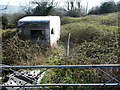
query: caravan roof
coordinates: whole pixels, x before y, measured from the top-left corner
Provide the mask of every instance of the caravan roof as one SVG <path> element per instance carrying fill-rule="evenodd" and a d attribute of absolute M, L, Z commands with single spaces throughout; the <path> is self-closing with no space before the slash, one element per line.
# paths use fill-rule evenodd
<path fill-rule="evenodd" d="M 60 17 L 58 16 L 29 16 L 25 17 L 19 20 L 18 22 L 49 22 L 51 20 L 56 20 L 54 19 Z"/>

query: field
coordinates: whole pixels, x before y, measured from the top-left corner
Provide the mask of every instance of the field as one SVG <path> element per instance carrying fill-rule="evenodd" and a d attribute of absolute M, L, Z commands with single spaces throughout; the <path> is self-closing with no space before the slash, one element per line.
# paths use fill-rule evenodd
<path fill-rule="evenodd" d="M 32 66 L 39 65 L 71 65 L 102 64 L 116 64 L 120 63 L 119 59 L 120 55 L 120 52 L 118 46 L 119 42 L 118 36 L 119 38 L 118 31 L 118 17 L 119 19 L 118 14 L 120 14 L 120 13 L 110 13 L 112 14 L 100 15 L 90 15 L 83 17 L 76 18 L 70 17 L 62 17 L 61 20 L 61 38 L 59 42 L 58 43 L 58 47 L 54 49 L 49 50 L 49 48 L 46 48 L 41 45 L 42 46 L 40 46 L 36 44 L 31 44 L 30 41 L 24 41 L 20 39 L 19 38 L 16 30 L 2 30 L 3 52 L 3 63 L 14 65 L 34 65 Z M 41 83 L 87 83 L 91 82 L 95 83 L 100 82 L 104 82 L 108 80 L 107 76 L 103 75 L 103 76 L 96 70 L 98 69 L 93 69 L 87 68 L 83 70 L 83 67 L 82 69 L 78 69 L 72 68 L 74 69 L 59 69 L 61 70 L 55 69 L 50 69 L 46 71 L 46 74 Z M 71 34 L 70 47 L 70 54 L 67 58 L 66 55 L 67 38 L 68 32 L 72 33 Z M 109 73 L 116 72 L 113 74 L 118 74 L 120 70 L 116 69 L 109 69 L 105 68 Z M 85 89 L 90 88 L 91 90 L 95 87 L 86 87 Z M 68 89 L 74 87 L 65 87 Z M 76 87 L 77 90 L 80 87 Z"/>

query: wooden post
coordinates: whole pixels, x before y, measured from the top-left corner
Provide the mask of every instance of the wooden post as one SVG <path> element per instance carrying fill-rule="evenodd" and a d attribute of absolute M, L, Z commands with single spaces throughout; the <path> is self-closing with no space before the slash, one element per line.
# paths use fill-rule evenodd
<path fill-rule="evenodd" d="M 68 33 L 68 39 L 67 50 L 67 58 L 69 56 L 69 52 L 70 40 L 70 33 Z"/>

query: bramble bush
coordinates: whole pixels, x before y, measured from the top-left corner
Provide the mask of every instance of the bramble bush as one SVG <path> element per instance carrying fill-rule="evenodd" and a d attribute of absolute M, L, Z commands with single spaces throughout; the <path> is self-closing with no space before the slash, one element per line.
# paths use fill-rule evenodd
<path fill-rule="evenodd" d="M 2 48 L 3 46 L 3 58 L 2 62 L 8 64 L 23 65 L 34 65 L 43 63 L 40 61 L 42 61 L 40 57 L 41 57 L 45 56 L 42 54 L 45 53 L 46 49 L 42 49 L 42 46 L 35 44 L 31 43 L 29 40 L 25 41 L 21 40 L 18 36 L 17 32 L 15 31 L 12 32 L 10 31 L 3 33 L 3 40 L 2 38 L 3 43 Z"/>

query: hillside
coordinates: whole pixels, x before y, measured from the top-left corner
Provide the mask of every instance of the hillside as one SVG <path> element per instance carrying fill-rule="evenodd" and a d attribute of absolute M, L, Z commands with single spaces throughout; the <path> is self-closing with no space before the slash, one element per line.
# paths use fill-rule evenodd
<path fill-rule="evenodd" d="M 116 64 L 120 63 L 118 59 L 120 55 L 119 56 L 120 51 L 118 49 L 118 22 L 118 13 L 110 13 L 112 14 L 100 15 L 90 15 L 83 17 L 76 18 L 70 17 L 65 17 L 61 18 L 61 24 L 62 22 L 61 29 L 61 38 L 58 44 L 58 45 L 57 49 L 53 49 L 51 50 L 48 48 L 44 48 L 44 46 L 40 46 L 35 44 L 31 44 L 30 41 L 24 41 L 20 39 L 15 31 L 8 31 L 3 33 L 3 62 L 10 64 L 17 65 L 69 65 L 77 65 L 98 64 Z M 105 82 L 109 80 L 106 75 L 102 76 L 101 72 L 96 69 L 92 69 L 88 68 L 84 69 L 72 68 L 74 69 L 50 69 L 46 71 L 46 74 L 42 80 L 41 83 L 92 83 Z M 69 31 L 71 33 L 70 48 L 70 53 L 69 57 L 66 57 L 66 49 L 67 37 Z M 114 71 L 116 75 L 120 72 L 118 71 L 120 70 L 111 68 L 111 69 L 106 68 L 107 72 L 111 75 Z M 68 89 L 72 88 L 73 89 L 86 89 L 93 90 L 94 87 L 65 87 Z M 110 89 L 110 87 L 107 88 Z"/>
<path fill-rule="evenodd" d="M 107 39 L 109 40 L 112 36 L 113 38 L 115 34 L 115 36 L 116 36 L 118 32 L 118 13 L 110 13 L 112 14 L 100 15 L 89 15 L 85 17 L 76 18 L 70 17 L 64 17 L 61 19 L 62 25 L 61 29 L 62 29 L 61 39 L 62 41 L 66 41 L 65 38 L 67 39 L 67 33 L 70 32 L 71 32 L 71 42 L 75 43 L 75 42 L 80 44 L 81 43 L 85 41 L 93 41 L 95 37 L 96 38 L 104 40 Z M 110 38 L 108 38 L 109 36 Z"/>
<path fill-rule="evenodd" d="M 63 17 L 61 20 L 62 26 L 63 24 L 74 23 L 78 23 L 76 22 L 81 23 L 79 22 L 86 23 L 99 24 L 108 25 L 117 26 L 118 24 L 118 18 L 120 18 L 119 13 L 120 15 L 120 12 L 115 12 L 117 13 L 113 13 L 101 15 L 90 15 L 83 17 L 78 18 L 70 17 Z"/>

